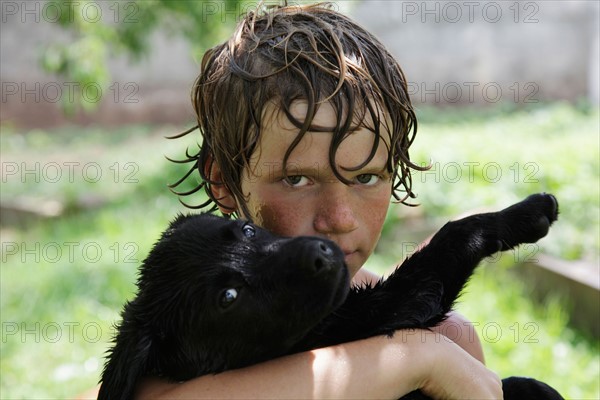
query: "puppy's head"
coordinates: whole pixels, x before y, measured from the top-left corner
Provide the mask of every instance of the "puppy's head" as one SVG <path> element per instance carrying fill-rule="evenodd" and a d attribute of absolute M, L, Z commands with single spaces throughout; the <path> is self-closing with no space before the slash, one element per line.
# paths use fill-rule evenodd
<path fill-rule="evenodd" d="M 247 365 L 284 354 L 323 318 L 344 302 L 349 289 L 349 275 L 345 265 L 343 252 L 331 241 L 314 237 L 282 238 L 245 221 L 226 219 L 207 214 L 180 217 L 174 221 L 155 246 L 141 268 L 138 297 L 129 304 L 129 316 L 139 320 L 152 336 L 153 349 L 150 358 L 161 358 L 157 372 L 166 374 L 178 379 L 186 379 L 193 376 Z M 189 370 L 189 364 L 194 364 L 195 370 Z"/>

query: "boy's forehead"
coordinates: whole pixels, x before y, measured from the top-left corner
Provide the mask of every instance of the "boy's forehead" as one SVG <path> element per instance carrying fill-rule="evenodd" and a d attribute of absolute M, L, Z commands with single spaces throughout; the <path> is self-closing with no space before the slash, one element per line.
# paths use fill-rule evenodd
<path fill-rule="evenodd" d="M 294 132 L 299 131 L 289 120 L 279 105 L 273 101 L 270 101 L 265 104 L 262 115 L 263 126 L 260 128 L 265 128 L 265 125 L 279 122 L 285 128 Z M 330 102 L 322 102 L 312 120 L 311 125 L 314 126 L 335 128 L 336 122 L 336 111 Z M 306 100 L 299 99 L 292 102 L 289 107 L 290 114 L 299 121 L 303 122 L 306 117 L 309 106 Z M 362 118 L 354 117 L 352 127 L 357 128 L 361 126 L 373 127 L 374 123 L 370 113 L 366 112 Z M 388 118 L 386 111 L 378 109 L 376 105 L 372 103 L 374 108 L 376 109 L 384 123 L 384 129 Z M 341 112 L 343 113 L 342 118 L 345 118 L 347 110 L 344 108 Z"/>
<path fill-rule="evenodd" d="M 256 162 L 259 157 L 262 162 L 281 163 L 284 156 L 298 135 L 299 129 L 287 117 L 284 111 L 270 101 L 265 107 L 261 121 L 261 130 L 258 149 L 252 157 Z M 336 124 L 336 114 L 334 108 L 328 103 L 323 103 L 314 116 L 311 125 L 317 127 L 326 129 L 322 131 L 308 131 L 290 154 L 289 163 L 303 166 L 328 161 L 329 148 L 331 145 L 332 131 Z M 374 124 L 368 112 L 362 121 L 354 121 L 353 129 L 342 142 L 336 150 L 336 159 L 342 167 L 353 167 L 361 163 L 368 158 L 373 144 L 374 135 L 373 128 Z M 370 164 L 375 163 L 384 166 L 388 157 L 389 133 L 384 123 L 380 128 L 381 142 L 376 155 Z M 308 108 L 307 101 L 299 100 L 293 102 L 289 108 L 290 114 L 300 122 L 304 121 Z"/>

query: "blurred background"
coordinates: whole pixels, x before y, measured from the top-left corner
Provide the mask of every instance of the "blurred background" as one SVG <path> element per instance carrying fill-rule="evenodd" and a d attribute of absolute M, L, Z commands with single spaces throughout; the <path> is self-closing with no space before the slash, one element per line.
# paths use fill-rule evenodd
<path fill-rule="evenodd" d="M 96 385 L 122 304 L 135 295 L 136 269 L 173 215 L 187 210 L 167 188 L 188 170 L 164 157 L 184 158 L 186 148 L 197 149 L 198 135 L 174 140 L 164 139 L 195 125 L 190 93 L 204 51 L 227 37 L 243 13 L 256 7 L 258 2 L 218 1 L 4 1 L 0 1 L 1 161 L 0 224 L 1 244 L 0 292 L 2 329 L 0 372 L 0 398 L 74 398 Z M 415 250 L 419 243 L 448 220 L 467 212 L 502 208 L 536 191 L 553 192 L 561 204 L 560 219 L 542 241 L 487 260 L 471 281 L 457 308 L 473 322 L 483 343 L 489 367 L 503 376 L 528 375 L 549 382 L 567 398 L 600 399 L 600 236 L 599 2 L 593 1 L 339 1 L 330 5 L 351 16 L 385 43 L 404 69 L 419 121 L 419 133 L 411 151 L 412 160 L 433 167 L 412 177 L 419 207 L 391 205 L 381 242 L 366 267 L 384 273 Z M 203 194 L 185 201 L 200 205 Z"/>

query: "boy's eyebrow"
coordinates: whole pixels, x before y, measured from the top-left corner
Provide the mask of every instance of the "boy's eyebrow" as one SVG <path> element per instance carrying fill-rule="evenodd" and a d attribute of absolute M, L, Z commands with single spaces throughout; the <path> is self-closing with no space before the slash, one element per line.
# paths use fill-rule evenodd
<path fill-rule="evenodd" d="M 262 167 L 254 170 L 258 172 L 263 171 L 267 171 L 272 177 L 279 176 L 307 175 L 312 176 L 320 176 L 321 174 L 334 175 L 331 167 L 328 163 L 323 164 L 316 162 L 311 165 L 298 165 L 298 163 L 288 161 L 285 170 L 281 162 L 264 162 Z M 350 167 L 338 166 L 339 169 L 344 172 L 379 173 L 387 172 L 387 166 L 384 160 L 380 165 L 370 163 L 363 167 L 356 169 Z"/>
<path fill-rule="evenodd" d="M 328 164 L 324 167 L 320 166 L 322 164 L 317 162 L 311 165 L 299 165 L 294 162 L 289 162 L 284 166 L 282 162 L 262 162 L 263 166 L 259 166 L 258 171 L 268 171 L 269 174 L 275 176 L 283 176 L 284 174 L 288 176 L 293 175 L 305 175 L 303 174 L 317 175 L 321 171 L 327 169 L 331 169 Z"/>

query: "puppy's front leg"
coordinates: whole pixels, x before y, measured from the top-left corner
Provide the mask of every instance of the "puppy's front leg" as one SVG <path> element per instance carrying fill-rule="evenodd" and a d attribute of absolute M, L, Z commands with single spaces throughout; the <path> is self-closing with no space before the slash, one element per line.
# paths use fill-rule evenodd
<path fill-rule="evenodd" d="M 464 286 L 481 260 L 497 252 L 510 249 L 522 243 L 533 243 L 546 235 L 551 224 L 558 218 L 558 203 L 554 196 L 547 194 L 535 194 L 516 204 L 498 212 L 474 215 L 448 223 L 433 237 L 428 245 L 408 259 L 382 284 L 382 291 L 393 293 L 398 307 L 395 311 L 398 320 L 409 319 L 418 313 L 416 328 L 433 326 L 440 322 L 449 311 Z"/>

